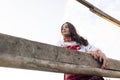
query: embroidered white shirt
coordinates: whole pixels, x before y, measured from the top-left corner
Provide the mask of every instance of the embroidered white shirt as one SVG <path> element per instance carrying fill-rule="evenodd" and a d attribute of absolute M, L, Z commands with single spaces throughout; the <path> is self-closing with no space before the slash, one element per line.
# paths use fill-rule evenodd
<path fill-rule="evenodd" d="M 99 49 L 92 45 L 88 44 L 87 46 L 81 45 L 81 47 L 80 45 L 81 49 L 77 51 L 87 52 L 94 51 L 100 50 Z M 79 44 L 74 41 L 70 42 L 64 42 L 64 40 L 62 40 L 58 42 L 57 45 L 57 46 L 64 47 L 77 45 Z"/>

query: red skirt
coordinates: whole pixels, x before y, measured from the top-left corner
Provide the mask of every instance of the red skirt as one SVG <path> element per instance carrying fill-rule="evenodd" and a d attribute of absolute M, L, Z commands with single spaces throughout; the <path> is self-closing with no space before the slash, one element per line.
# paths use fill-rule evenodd
<path fill-rule="evenodd" d="M 104 78 L 103 77 L 95 76 L 85 76 L 77 74 L 64 74 L 64 80 L 104 80 Z"/>

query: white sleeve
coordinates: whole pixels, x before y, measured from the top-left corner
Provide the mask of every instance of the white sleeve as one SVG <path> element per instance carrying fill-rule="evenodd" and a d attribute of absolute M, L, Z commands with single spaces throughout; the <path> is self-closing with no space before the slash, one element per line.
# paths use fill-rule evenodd
<path fill-rule="evenodd" d="M 100 49 L 95 47 L 95 46 L 88 44 L 85 48 L 86 53 L 87 52 L 100 50 Z"/>
<path fill-rule="evenodd" d="M 63 42 L 62 41 L 58 41 L 56 45 L 60 47 L 63 47 Z"/>
<path fill-rule="evenodd" d="M 60 41 L 56 43 L 56 46 L 60 46 L 60 44 L 61 46 Z"/>

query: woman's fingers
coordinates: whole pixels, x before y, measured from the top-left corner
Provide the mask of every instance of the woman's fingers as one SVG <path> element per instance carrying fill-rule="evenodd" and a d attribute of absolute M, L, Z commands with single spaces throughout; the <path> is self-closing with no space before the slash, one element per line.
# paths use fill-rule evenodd
<path fill-rule="evenodd" d="M 94 53 L 96 52 L 90 51 L 89 53 L 94 59 L 98 60 L 98 58 L 96 54 Z"/>
<path fill-rule="evenodd" d="M 90 51 L 89 55 L 90 53 L 92 55 L 94 59 L 99 60 L 97 61 L 102 62 L 102 64 L 101 68 L 104 69 L 106 68 L 108 64 L 108 60 L 104 53 L 103 53 L 100 51 L 94 52 L 96 51 L 92 52 L 94 51 Z"/>
<path fill-rule="evenodd" d="M 101 58 L 103 57 L 99 57 L 99 60 L 101 63 L 103 59 Z"/>
<path fill-rule="evenodd" d="M 105 54 L 100 51 L 98 54 L 99 54 L 99 61 L 103 63 L 102 64 L 101 68 L 104 69 L 107 67 L 108 61 L 107 56 L 106 58 Z"/>
<path fill-rule="evenodd" d="M 103 59 L 103 63 L 101 68 L 104 69 L 107 67 L 108 63 L 108 60 L 105 56 Z"/>

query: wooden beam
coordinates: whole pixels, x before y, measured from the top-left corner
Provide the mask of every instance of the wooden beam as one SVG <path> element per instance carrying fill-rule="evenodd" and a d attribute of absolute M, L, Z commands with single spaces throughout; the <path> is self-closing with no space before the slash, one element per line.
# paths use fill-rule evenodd
<path fill-rule="evenodd" d="M 76 0 L 79 2 L 84 5 L 90 9 L 90 11 L 103 18 L 108 21 L 113 23 L 114 24 L 120 27 L 120 21 L 109 15 L 96 7 L 90 3 L 85 0 Z"/>
<path fill-rule="evenodd" d="M 120 78 L 120 61 L 111 59 L 109 59 L 109 63 L 106 70 L 101 69 L 100 67 L 102 63 L 100 63 L 95 60 L 88 54 L 81 52 L 69 50 L 65 48 L 55 46 L 42 43 L 38 42 L 36 42 L 24 39 L 11 36 L 2 34 L 0 34 L 0 66 L 4 67 L 8 67 L 26 69 L 39 70 L 46 71 L 64 73 L 82 74 L 89 75 L 95 75 L 107 77 L 111 77 Z"/>

